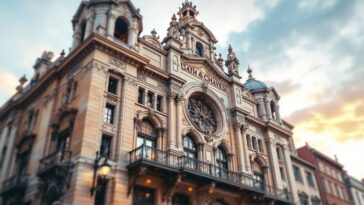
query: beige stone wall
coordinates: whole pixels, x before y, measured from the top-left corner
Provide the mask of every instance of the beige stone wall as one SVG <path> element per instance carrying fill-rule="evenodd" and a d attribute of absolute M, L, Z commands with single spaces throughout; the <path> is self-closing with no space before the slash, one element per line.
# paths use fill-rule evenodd
<path fill-rule="evenodd" d="M 317 183 L 316 180 L 315 173 L 313 168 L 306 165 L 292 158 L 292 166 L 297 166 L 300 170 L 302 178 L 302 182 L 300 181 L 295 180 L 297 189 L 296 195 L 299 200 L 299 193 L 301 192 L 305 192 L 307 195 L 308 193 L 309 199 L 308 197 L 309 204 L 312 204 L 311 198 L 315 196 L 319 198 L 320 198 L 319 188 Z M 310 172 L 312 175 L 315 185 L 315 187 L 312 187 L 308 184 L 305 171 L 306 172 Z"/>

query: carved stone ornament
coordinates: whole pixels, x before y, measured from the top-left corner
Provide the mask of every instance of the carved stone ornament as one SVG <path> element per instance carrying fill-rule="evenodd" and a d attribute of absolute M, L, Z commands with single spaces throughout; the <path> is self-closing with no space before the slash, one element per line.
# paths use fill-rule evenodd
<path fill-rule="evenodd" d="M 205 133 L 208 132 L 213 132 L 216 130 L 217 124 L 215 116 L 212 110 L 208 104 L 207 104 L 202 100 L 196 97 L 192 97 L 189 99 L 188 106 L 188 113 L 193 123 L 196 127 L 196 128 Z"/>

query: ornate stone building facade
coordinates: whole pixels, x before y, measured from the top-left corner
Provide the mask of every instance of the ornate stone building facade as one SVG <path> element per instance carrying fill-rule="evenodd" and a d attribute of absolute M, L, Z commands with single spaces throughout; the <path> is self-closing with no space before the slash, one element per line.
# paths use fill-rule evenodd
<path fill-rule="evenodd" d="M 75 204 L 145 205 L 160 204 L 170 205 L 201 204 L 291 204 L 299 202 L 291 157 L 296 155 L 292 136 L 293 126 L 281 119 L 279 108 L 280 97 L 275 89 L 254 78 L 249 68 L 247 81 L 239 71 L 239 61 L 230 45 L 226 59 L 215 53 L 216 38 L 211 31 L 198 20 L 198 12 L 192 2 L 183 3 L 177 14 L 172 16 L 166 37 L 161 41 L 154 30 L 150 35 L 140 36 L 143 29 L 142 16 L 129 0 L 90 0 L 82 2 L 72 21 L 74 30 L 72 51 L 67 55 L 63 52 L 54 61 L 52 52 L 45 52 L 36 62 L 34 76 L 25 87 L 26 77 L 21 78 L 17 92 L 0 110 L 1 192 L 2 204 Z M 106 164 L 112 165 L 111 173 L 106 177 L 97 169 Z"/>

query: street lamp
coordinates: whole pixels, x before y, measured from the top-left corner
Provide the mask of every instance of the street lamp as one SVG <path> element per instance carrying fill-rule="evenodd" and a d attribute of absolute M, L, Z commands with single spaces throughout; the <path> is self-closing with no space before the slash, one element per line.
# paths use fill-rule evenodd
<path fill-rule="evenodd" d="M 90 192 L 92 197 L 94 195 L 95 191 L 102 190 L 104 189 L 108 181 L 108 177 L 111 171 L 112 167 L 108 162 L 108 158 L 102 155 L 99 155 L 99 152 L 96 152 L 96 159 L 94 160 L 93 169 L 93 177 L 92 186 Z M 100 165 L 100 160 L 101 162 L 103 159 L 103 161 Z"/>

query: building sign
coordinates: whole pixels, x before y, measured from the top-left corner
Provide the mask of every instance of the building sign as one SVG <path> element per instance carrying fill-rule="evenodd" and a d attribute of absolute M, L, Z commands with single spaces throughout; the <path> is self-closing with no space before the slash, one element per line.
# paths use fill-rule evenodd
<path fill-rule="evenodd" d="M 181 68 L 184 71 L 190 74 L 199 78 L 213 86 L 225 92 L 227 91 L 226 85 L 217 80 L 212 76 L 204 72 L 203 71 L 203 70 L 198 68 L 191 65 L 185 64 L 182 63 Z"/>

